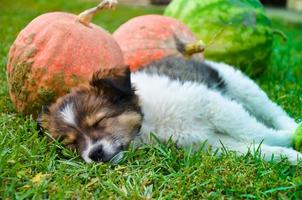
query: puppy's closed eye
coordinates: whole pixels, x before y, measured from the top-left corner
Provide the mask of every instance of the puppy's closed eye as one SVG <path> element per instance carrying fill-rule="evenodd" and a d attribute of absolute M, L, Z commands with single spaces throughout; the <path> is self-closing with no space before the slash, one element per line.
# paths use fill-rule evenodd
<path fill-rule="evenodd" d="M 108 116 L 106 112 L 98 112 L 100 113 L 88 115 L 85 120 L 85 122 L 88 127 L 92 127 L 98 125 L 98 123 L 99 123 Z"/>

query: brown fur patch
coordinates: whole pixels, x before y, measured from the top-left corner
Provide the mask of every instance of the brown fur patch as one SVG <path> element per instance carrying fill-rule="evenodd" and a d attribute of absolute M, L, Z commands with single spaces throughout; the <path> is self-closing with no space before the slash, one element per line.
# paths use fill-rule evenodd
<path fill-rule="evenodd" d="M 119 116 L 118 115 L 118 120 L 120 124 L 124 124 L 131 128 L 138 128 L 140 125 L 142 120 L 142 116 L 135 112 L 126 112 L 124 113 Z"/>
<path fill-rule="evenodd" d="M 67 136 L 63 139 L 62 143 L 66 145 L 74 143 L 77 138 L 76 133 L 72 132 L 69 132 L 65 135 Z"/>

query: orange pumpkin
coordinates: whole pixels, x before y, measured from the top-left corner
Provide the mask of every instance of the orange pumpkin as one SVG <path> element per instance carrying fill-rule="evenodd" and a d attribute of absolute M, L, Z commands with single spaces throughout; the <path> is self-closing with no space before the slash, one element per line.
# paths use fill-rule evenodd
<path fill-rule="evenodd" d="M 7 74 L 10 96 L 18 111 L 27 114 L 32 114 L 37 115 L 43 105 L 46 105 L 52 102 L 58 97 L 68 93 L 71 88 L 81 83 L 88 82 L 92 73 L 102 67 L 110 67 L 123 66 L 123 58 L 121 50 L 119 46 L 110 34 L 99 26 L 89 23 L 95 13 L 105 8 L 110 8 L 115 4 L 115 0 L 105 0 L 96 7 L 85 11 L 78 16 L 72 14 L 60 12 L 56 12 L 44 14 L 38 17 L 28 24 L 19 34 L 9 51 L 7 69 Z"/>
<path fill-rule="evenodd" d="M 200 53 L 199 56 L 203 57 L 201 53 L 204 49 L 204 46 L 202 42 L 197 40 L 193 33 L 184 24 L 177 20 L 170 17 L 155 15 L 147 15 L 145 16 L 139 16 L 128 21 L 122 25 L 115 31 L 113 35 L 123 51 L 125 63 L 130 66 L 130 70 L 134 71 L 147 64 L 155 60 L 157 60 L 170 55 L 181 56 L 192 56 L 193 54 Z"/>

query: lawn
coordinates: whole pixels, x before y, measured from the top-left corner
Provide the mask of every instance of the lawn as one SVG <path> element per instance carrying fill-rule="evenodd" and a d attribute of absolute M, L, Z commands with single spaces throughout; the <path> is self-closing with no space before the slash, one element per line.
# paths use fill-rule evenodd
<path fill-rule="evenodd" d="M 255 156 L 248 155 L 242 156 L 237 156 L 230 152 L 226 152 L 222 157 L 216 157 L 206 152 L 199 152 L 193 153 L 188 150 L 176 149 L 172 143 L 165 145 L 158 143 L 151 146 L 145 146 L 137 150 L 130 149 L 121 163 L 117 165 L 111 164 L 86 164 L 73 152 L 66 149 L 57 142 L 48 142 L 46 137 L 38 133 L 36 121 L 31 118 L 17 114 L 9 98 L 5 72 L 8 50 L 20 30 L 35 17 L 45 12 L 59 10 L 76 13 L 95 4 L 90 1 L 78 0 L 69 1 L 59 0 L 20 0 L 16 1 L 6 0 L 0 0 L 0 124 L 0 199 L 39 199 L 44 198 L 59 199 L 63 198 L 82 199 L 100 198 L 143 199 L 155 198 L 170 199 L 199 199 L 203 198 L 216 199 L 234 198 L 261 199 L 302 199 L 302 164 L 292 167 L 286 159 L 280 162 L 264 162 L 259 155 Z M 287 42 L 276 42 L 272 62 L 265 72 L 255 79 L 274 101 L 281 105 L 298 121 L 302 118 L 302 83 L 300 79 L 302 75 L 302 25 L 294 24 L 274 19 L 274 27 L 283 30 L 289 38 Z M 112 32 L 117 27 L 131 17 L 148 13 L 161 13 L 163 8 L 134 8 L 122 6 L 112 12 L 107 11 L 95 17 L 94 22 Z"/>

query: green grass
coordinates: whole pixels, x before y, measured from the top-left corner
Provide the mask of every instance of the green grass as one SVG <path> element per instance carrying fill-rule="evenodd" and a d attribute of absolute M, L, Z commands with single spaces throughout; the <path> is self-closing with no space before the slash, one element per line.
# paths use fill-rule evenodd
<path fill-rule="evenodd" d="M 159 143 L 136 150 L 130 149 L 123 161 L 119 165 L 107 164 L 86 164 L 73 152 L 63 148 L 58 142 L 48 142 L 46 137 L 38 133 L 35 122 L 32 118 L 22 116 L 16 113 L 9 97 L 6 81 L 5 68 L 7 61 L 6 55 L 18 32 L 31 20 L 40 14 L 48 11 L 61 10 L 77 13 L 94 4 L 88 1 L 38 0 L 20 0 L 16 1 L 0 0 L 0 128 L 0 199 L 37 199 L 46 198 L 57 199 L 64 198 L 85 199 L 98 198 L 146 199 L 150 198 L 177 199 L 199 199 L 203 198 L 216 199 L 232 198 L 263 199 L 302 199 L 302 165 L 292 167 L 285 159 L 280 163 L 263 161 L 260 156 L 237 156 L 229 152 L 219 158 L 204 152 L 193 153 L 188 150 L 176 149 L 173 144 L 163 145 Z M 302 119 L 302 83 L 300 79 L 302 75 L 302 25 L 298 25 L 277 21 L 273 25 L 285 32 L 289 39 L 287 43 L 278 42 L 273 53 L 273 61 L 264 74 L 255 79 L 274 101 L 281 105 L 297 120 Z M 108 12 L 98 15 L 94 22 L 112 31 L 120 24 L 133 16 L 148 13 L 162 13 L 162 8 L 138 8 L 120 7 L 114 13 Z"/>

